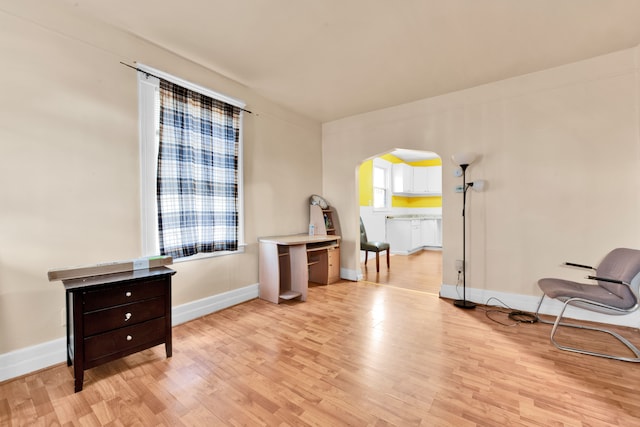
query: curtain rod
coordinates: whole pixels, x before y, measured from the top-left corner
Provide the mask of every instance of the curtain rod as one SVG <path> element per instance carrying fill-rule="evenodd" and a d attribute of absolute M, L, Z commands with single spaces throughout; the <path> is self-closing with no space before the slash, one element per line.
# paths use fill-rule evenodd
<path fill-rule="evenodd" d="M 143 70 L 133 66 L 120 61 L 120 64 L 135 70 L 139 72 L 141 72 L 147 75 L 147 76 L 151 76 L 162 80 L 167 80 L 163 78 L 155 75 L 145 70 Z M 250 114 L 253 114 L 253 112 L 249 110 L 242 108 L 243 107 L 234 106 L 234 107 L 239 109 Z"/>

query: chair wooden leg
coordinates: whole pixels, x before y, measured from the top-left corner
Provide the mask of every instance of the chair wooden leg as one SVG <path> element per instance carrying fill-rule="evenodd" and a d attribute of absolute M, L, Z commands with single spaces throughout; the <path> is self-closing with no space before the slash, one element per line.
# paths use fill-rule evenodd
<path fill-rule="evenodd" d="M 376 252 L 376 272 L 379 272 L 379 252 Z"/>
<path fill-rule="evenodd" d="M 366 266 L 368 259 L 368 251 L 365 251 L 365 262 L 364 262 Z"/>
<path fill-rule="evenodd" d="M 388 248 L 386 252 L 387 254 L 387 267 L 389 270 L 390 266 L 390 251 Z"/>

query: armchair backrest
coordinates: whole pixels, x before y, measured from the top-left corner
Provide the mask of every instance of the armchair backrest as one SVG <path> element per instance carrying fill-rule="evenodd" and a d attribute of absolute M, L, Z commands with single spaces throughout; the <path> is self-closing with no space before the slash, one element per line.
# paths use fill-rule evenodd
<path fill-rule="evenodd" d="M 630 286 L 614 283 L 602 281 L 598 281 L 598 285 L 604 288 L 624 300 L 637 302 L 638 290 L 640 283 L 640 250 L 624 248 L 616 248 L 607 254 L 598 267 L 596 271 L 596 276 L 604 278 L 616 279 L 630 284 Z"/>

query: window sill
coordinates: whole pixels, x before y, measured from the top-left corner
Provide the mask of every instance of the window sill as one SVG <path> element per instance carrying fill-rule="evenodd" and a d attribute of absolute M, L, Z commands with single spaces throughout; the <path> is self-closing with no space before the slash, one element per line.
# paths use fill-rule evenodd
<path fill-rule="evenodd" d="M 204 259 L 221 257 L 224 256 L 235 255 L 240 254 L 245 252 L 246 243 L 242 243 L 244 244 L 239 244 L 238 251 L 228 251 L 208 253 L 201 253 L 187 257 L 172 260 L 175 265 L 176 264 L 184 262 L 196 261 Z"/>

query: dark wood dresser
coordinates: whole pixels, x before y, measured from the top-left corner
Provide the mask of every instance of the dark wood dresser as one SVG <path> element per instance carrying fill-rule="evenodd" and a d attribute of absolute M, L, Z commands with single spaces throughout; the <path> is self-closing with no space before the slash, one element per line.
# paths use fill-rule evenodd
<path fill-rule="evenodd" d="M 67 363 L 74 366 L 75 392 L 82 391 L 85 370 L 145 349 L 164 343 L 167 357 L 172 356 L 171 312 L 171 277 L 175 271 L 165 267 L 153 268 L 73 279 L 63 280 L 66 292 L 67 324 Z"/>

